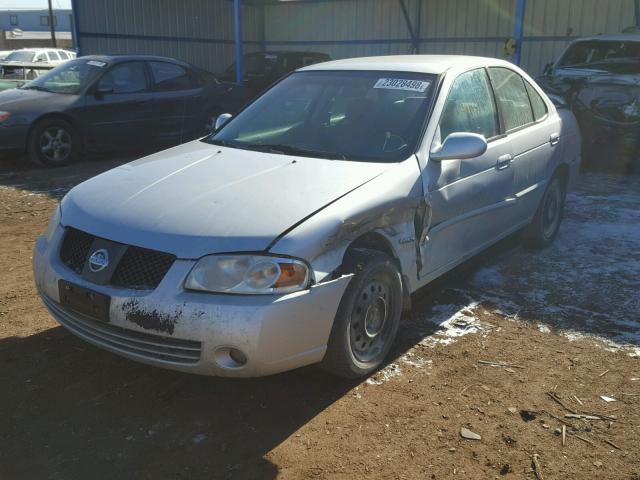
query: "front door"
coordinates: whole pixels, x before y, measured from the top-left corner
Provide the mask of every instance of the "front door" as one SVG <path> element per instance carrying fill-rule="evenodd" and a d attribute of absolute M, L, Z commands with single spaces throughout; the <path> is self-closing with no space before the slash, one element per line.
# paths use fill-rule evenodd
<path fill-rule="evenodd" d="M 140 146 L 140 142 L 147 139 L 152 129 L 150 123 L 152 119 L 151 101 L 153 97 L 148 85 L 145 62 L 133 61 L 116 64 L 104 73 L 87 95 L 83 109 L 80 115 L 83 129 L 86 134 L 88 146 L 113 148 L 115 146 L 125 147 L 135 145 Z"/>
<path fill-rule="evenodd" d="M 428 202 L 432 210 L 430 226 L 420 243 L 423 262 L 421 276 L 426 282 L 438 276 L 493 242 L 509 228 L 513 199 L 513 170 L 511 166 L 513 155 L 509 139 L 500 134 L 499 116 L 486 70 L 481 68 L 466 72 L 457 77 L 450 90 L 439 124 L 439 132 L 434 140 L 434 148 L 453 132 L 465 132 L 482 134 L 487 140 L 489 146 L 484 154 L 475 158 L 464 160 L 455 159 L 438 162 L 429 160 L 424 173 L 429 180 L 425 188 Z"/>

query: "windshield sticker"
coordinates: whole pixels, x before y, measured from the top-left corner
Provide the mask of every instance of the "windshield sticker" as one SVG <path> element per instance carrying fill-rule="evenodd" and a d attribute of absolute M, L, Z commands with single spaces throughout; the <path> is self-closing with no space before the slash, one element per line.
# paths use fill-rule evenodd
<path fill-rule="evenodd" d="M 90 60 L 92 61 L 87 61 L 87 65 L 89 65 L 99 67 L 101 68 L 105 66 L 106 64 L 105 62 Z"/>
<path fill-rule="evenodd" d="M 431 83 L 427 81 L 392 78 L 379 78 L 373 88 L 378 89 L 383 89 L 402 90 L 416 92 L 425 92 Z"/>

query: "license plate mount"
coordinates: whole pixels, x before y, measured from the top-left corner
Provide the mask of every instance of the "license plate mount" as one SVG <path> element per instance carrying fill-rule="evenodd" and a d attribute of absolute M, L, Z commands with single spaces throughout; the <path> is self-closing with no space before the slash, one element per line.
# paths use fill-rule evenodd
<path fill-rule="evenodd" d="M 99 293 L 87 288 L 79 286 L 70 282 L 63 280 L 58 281 L 60 303 L 62 306 L 81 314 L 83 314 L 105 323 L 109 321 L 109 312 L 111 299 L 110 296 Z"/>

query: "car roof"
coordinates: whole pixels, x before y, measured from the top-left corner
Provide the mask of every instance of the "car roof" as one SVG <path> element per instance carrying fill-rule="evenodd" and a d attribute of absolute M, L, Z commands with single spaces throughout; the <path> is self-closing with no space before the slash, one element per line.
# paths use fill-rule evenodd
<path fill-rule="evenodd" d="M 621 34 L 607 35 L 598 35 L 586 37 L 582 37 L 574 40 L 572 43 L 576 43 L 584 41 L 613 41 L 626 42 L 624 41 L 640 42 L 640 34 L 626 33 Z"/>
<path fill-rule="evenodd" d="M 514 66 L 509 62 L 494 58 L 458 55 L 396 55 L 390 56 L 364 57 L 330 61 L 313 65 L 300 69 L 300 71 L 323 70 L 360 70 L 383 71 L 403 71 L 436 74 L 440 74 L 452 68 L 470 68 L 488 66 Z"/>
<path fill-rule="evenodd" d="M 313 55 L 328 56 L 328 54 L 322 52 L 308 51 L 278 51 L 270 50 L 272 51 L 256 52 L 251 52 L 244 54 L 248 56 L 251 55 L 263 55 L 261 56 L 268 55 Z"/>
<path fill-rule="evenodd" d="M 135 60 L 142 61 L 159 61 L 172 63 L 192 68 L 192 66 L 185 62 L 173 58 L 161 56 L 138 54 L 128 54 L 124 55 L 87 55 L 78 58 L 82 60 L 94 60 L 112 64 Z"/>

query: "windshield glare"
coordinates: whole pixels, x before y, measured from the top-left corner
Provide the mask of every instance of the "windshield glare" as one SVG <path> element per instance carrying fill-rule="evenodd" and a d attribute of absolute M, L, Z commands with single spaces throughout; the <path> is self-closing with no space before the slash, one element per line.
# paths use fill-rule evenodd
<path fill-rule="evenodd" d="M 5 61 L 31 62 L 35 56 L 34 52 L 24 51 L 15 51 L 8 55 L 4 60 Z"/>
<path fill-rule="evenodd" d="M 94 62 L 83 60 L 74 60 L 65 63 L 49 71 L 45 74 L 26 84 L 20 88 L 29 89 L 39 89 L 51 92 L 57 93 L 78 94 L 89 85 L 106 65 L 102 62 Z"/>
<path fill-rule="evenodd" d="M 612 62 L 623 59 L 640 59 L 640 42 L 626 41 L 586 41 L 574 44 L 567 52 L 560 63 L 560 67 L 584 66 L 608 61 Z"/>
<path fill-rule="evenodd" d="M 268 91 L 207 140 L 212 143 L 231 147 L 296 155 L 367 161 L 390 162 L 404 160 L 415 151 L 429 107 L 436 76 L 421 73 L 368 71 L 311 71 L 294 73 Z"/>

